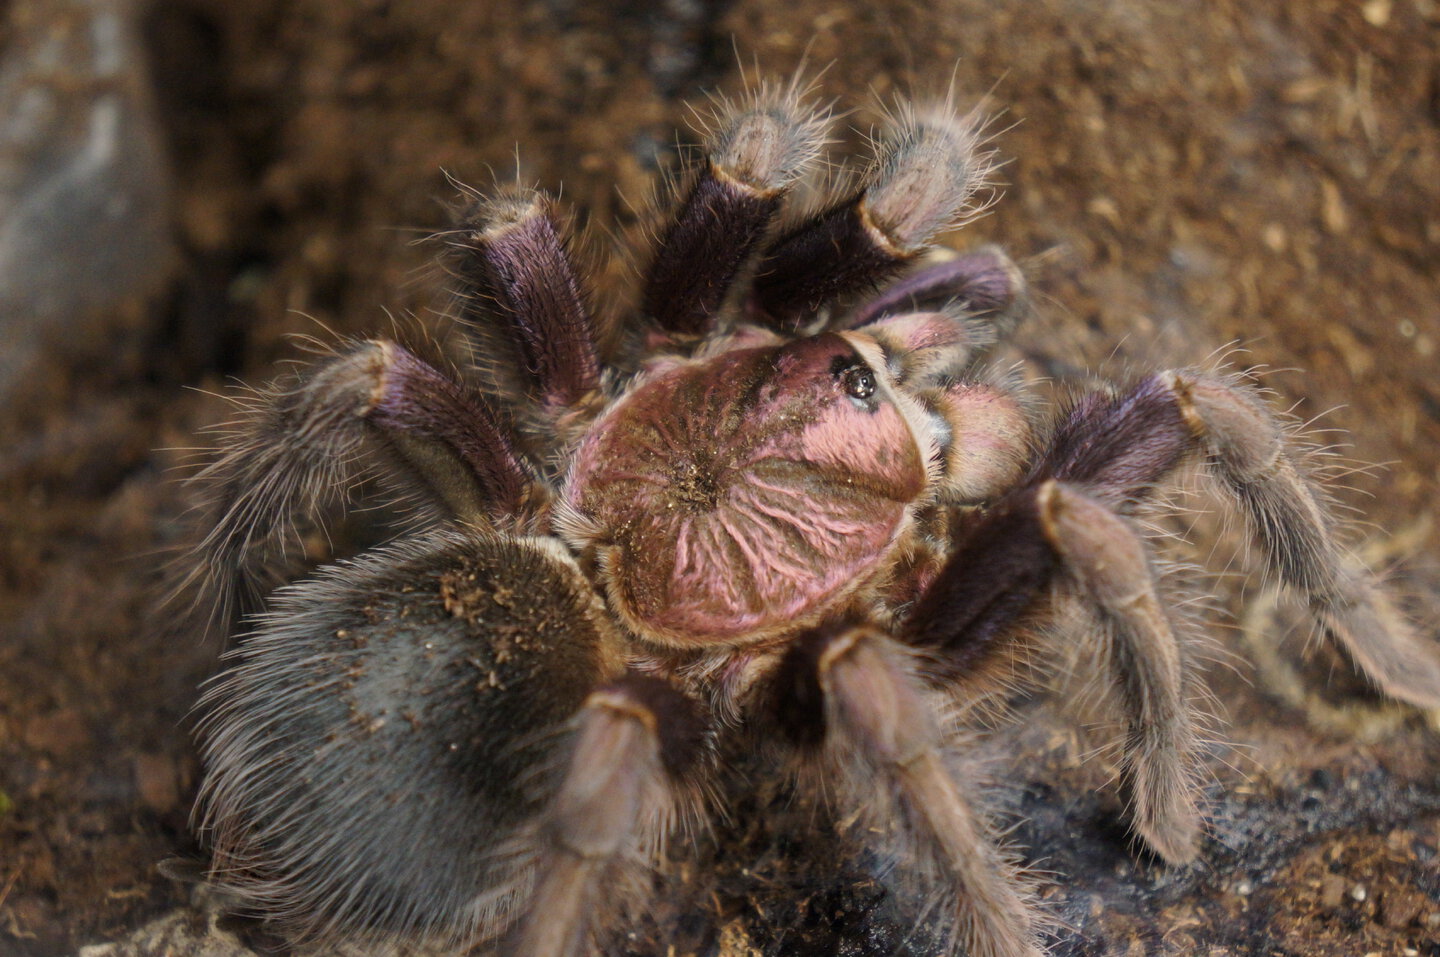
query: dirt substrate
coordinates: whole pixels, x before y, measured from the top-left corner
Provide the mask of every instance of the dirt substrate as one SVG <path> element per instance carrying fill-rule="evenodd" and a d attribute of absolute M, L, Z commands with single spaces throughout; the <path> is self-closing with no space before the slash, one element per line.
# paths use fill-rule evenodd
<path fill-rule="evenodd" d="M 166 557 L 185 541 L 185 493 L 175 480 L 201 428 L 224 419 L 227 376 L 258 382 L 297 351 L 288 334 L 386 330 L 390 314 L 428 316 L 435 299 L 428 251 L 409 242 L 445 223 L 446 172 L 469 184 L 512 175 L 517 143 L 524 177 L 562 194 L 599 249 L 633 224 L 655 171 L 674 166 L 674 133 L 707 90 L 739 91 L 736 59 L 787 77 L 804 58 L 861 130 L 897 92 L 989 94 L 1005 195 L 992 214 L 946 240 L 955 247 L 998 241 L 1025 266 L 1035 303 L 1010 355 L 1036 375 L 1068 378 L 1211 361 L 1228 350 L 1231 366 L 1262 366 L 1277 401 L 1351 461 L 1384 465 L 1343 476 L 1336 497 L 1364 514 L 1353 541 L 1368 562 L 1391 571 L 1432 633 L 1440 615 L 1435 493 L 1440 446 L 1440 8 L 1432 0 L 980 3 L 665 2 L 610 5 L 412 0 L 170 0 L 135 15 L 153 86 L 123 89 L 128 102 L 157 119 L 170 165 L 162 242 L 125 267 L 149 277 L 140 291 L 105 280 L 122 293 L 8 325 L 39 357 L 3 387 L 0 528 L 0 955 L 48 956 L 123 937 L 188 901 L 189 888 L 159 875 L 156 861 L 198 852 L 186 835 L 197 770 L 187 715 L 219 649 L 178 628 L 156 598 Z M 1440 955 L 1440 734 L 1425 722 L 1328 685 L 1328 665 L 1293 671 L 1306 635 L 1253 574 L 1253 561 L 1208 511 L 1192 520 L 1193 555 L 1217 572 L 1213 634 L 1229 665 L 1211 669 L 1227 745 L 1213 749 L 1212 834 L 1197 865 L 1170 870 L 1127 850 L 1103 768 L 1076 764 L 1080 748 L 1042 702 L 1026 728 L 991 744 L 1013 792 L 1018 841 L 1038 868 L 1061 954 Z M 857 872 L 835 880 L 824 841 L 778 840 L 767 793 L 734 796 L 745 809 L 704 871 L 668 882 L 655 921 L 619 949 L 671 953 L 891 953 L 903 940 L 892 899 Z M 87 16 L 85 4 L 0 2 L 0 60 Z M 99 253 L 81 231 L 54 253 L 82 283 Z M 55 69 L 40 80 L 86 104 L 98 93 Z M 277 947 L 261 930 L 243 928 L 252 946 Z M 192 939 L 205 923 L 197 916 L 176 918 Z M 1266 639 L 1289 634 L 1278 657 Z"/>

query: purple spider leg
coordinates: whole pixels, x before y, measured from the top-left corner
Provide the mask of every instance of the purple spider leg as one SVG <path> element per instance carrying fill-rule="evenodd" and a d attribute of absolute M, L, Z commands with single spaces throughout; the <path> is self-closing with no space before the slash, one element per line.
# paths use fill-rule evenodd
<path fill-rule="evenodd" d="M 1130 801 L 1130 816 L 1136 832 L 1164 859 L 1179 863 L 1193 859 L 1199 828 L 1193 771 L 1197 741 L 1186 695 L 1182 652 L 1158 597 L 1144 544 L 1125 519 L 1066 483 L 1049 480 L 1008 497 L 960 542 L 956 552 L 912 609 L 902 636 L 913 646 L 931 649 L 940 657 L 939 672 L 945 685 L 970 688 L 966 697 L 978 697 L 994 689 L 998 648 L 1015 641 L 1032 605 L 1055 584 L 1068 580 L 1087 598 L 1104 628 L 1104 639 L 1097 648 L 1117 689 L 1127 729 L 1122 755 L 1123 782 Z"/>
<path fill-rule="evenodd" d="M 887 248 L 867 224 L 861 194 L 824 213 L 777 242 L 762 259 L 752 284 L 752 309 L 756 318 L 765 324 L 792 333 L 829 302 L 849 292 L 874 286 L 897 273 L 910 257 L 903 252 Z"/>
<path fill-rule="evenodd" d="M 1263 406 L 1247 393 L 1212 377 L 1172 372 L 1165 377 L 1188 424 L 1211 455 L 1215 473 L 1236 498 L 1279 577 L 1304 597 L 1315 620 L 1370 681 L 1385 694 L 1423 709 L 1440 709 L 1440 650 L 1420 637 L 1369 573 L 1355 568 L 1334 539 L 1335 520 L 1317 489 L 1305 479 L 1286 450 L 1282 433 Z"/>
<path fill-rule="evenodd" d="M 1149 376 L 1124 397 L 1081 404 L 1062 426 L 1051 460 L 1055 476 L 1084 483 L 1091 494 L 1124 512 L 1132 508 L 1191 451 L 1204 451 L 1210 471 L 1234 498 L 1259 541 L 1270 568 L 1305 600 L 1316 623 L 1380 692 L 1425 710 L 1440 707 L 1440 655 L 1432 644 L 1420 639 L 1369 572 L 1356 570 L 1335 537 L 1340 525 L 1315 485 L 1302 472 L 1288 448 L 1283 431 L 1261 401 L 1244 388 L 1203 372 L 1175 371 Z"/>
<path fill-rule="evenodd" d="M 594 390 L 599 385 L 600 369 L 596 329 L 584 301 L 584 291 L 568 251 L 566 236 L 549 196 L 537 191 L 514 191 L 476 200 L 457 227 L 441 235 L 452 251 L 449 265 L 456 278 L 459 319 L 470 322 L 501 356 L 516 351 L 526 375 L 516 391 L 533 396 L 547 412 L 556 416 Z"/>
<path fill-rule="evenodd" d="M 800 102 L 801 91 L 794 85 L 782 91 L 762 87 L 741 103 L 720 102 L 705 138 L 706 160 L 661 239 L 645 280 L 643 311 L 669 333 L 690 336 L 707 335 L 739 269 L 750 258 L 795 182 L 815 160 L 824 141 L 828 116 L 804 108 Z"/>
<path fill-rule="evenodd" d="M 474 523 L 521 512 L 533 504 L 538 491 L 511 441 L 486 405 L 462 386 L 393 343 L 375 343 L 380 352 L 381 368 L 369 397 L 370 407 L 364 416 L 366 423 L 391 445 L 447 505 L 456 518 Z"/>
<path fill-rule="evenodd" d="M 1015 864 L 1000 850 L 987 823 L 947 765 L 941 728 L 936 720 L 937 706 L 905 648 L 874 626 L 853 620 L 832 620 L 798 638 L 773 684 L 780 722 L 801 742 L 822 743 L 823 752 L 847 779 L 849 790 L 861 793 L 858 809 L 876 816 L 876 828 L 884 832 L 895 824 L 889 808 L 879 809 L 887 793 L 899 796 L 898 813 L 912 839 L 912 851 L 946 879 L 939 907 L 947 917 L 951 948 L 974 957 L 1041 957 L 1038 914 L 1017 887 L 1023 887 Z"/>
<path fill-rule="evenodd" d="M 969 696 L 981 697 L 997 683 L 991 669 L 1002 657 L 997 651 L 1021 636 L 1030 609 L 1056 585 L 1067 583 L 1085 597 L 1104 627 L 1104 640 L 1097 649 L 1110 674 L 1127 727 L 1121 758 L 1134 829 L 1159 855 L 1175 863 L 1192 859 L 1200 828 L 1193 781 L 1197 740 L 1185 690 L 1182 652 L 1155 590 L 1155 579 L 1143 542 L 1122 515 L 1135 511 L 1156 483 L 1175 469 L 1194 445 L 1178 413 L 1154 380 L 1147 380 L 1123 397 L 1087 396 L 1058 427 L 1049 452 L 1027 483 L 999 500 L 993 509 L 961 533 L 953 554 L 912 608 L 902 633 L 908 644 L 936 650 L 947 683 L 970 688 Z"/>
<path fill-rule="evenodd" d="M 1081 400 L 1057 428 L 1051 447 L 1031 478 L 960 535 L 951 557 L 913 607 L 902 630 L 906 642 L 938 653 L 948 680 L 984 689 L 997 648 L 1018 635 L 1034 602 L 1062 580 L 1080 588 L 1107 627 L 1106 655 L 1129 726 L 1123 759 L 1134 827 L 1159 854 L 1174 862 L 1190 859 L 1197 831 L 1193 795 L 1194 729 L 1184 690 L 1181 650 L 1154 594 L 1154 579 L 1141 538 L 1124 517 L 1140 509 L 1154 487 L 1197 451 L 1207 452 L 1209 465 L 1236 496 L 1280 577 L 1305 595 L 1317 620 L 1382 692 L 1424 708 L 1440 704 L 1440 664 L 1368 576 L 1349 571 L 1333 538 L 1334 521 L 1286 451 L 1282 431 L 1253 395 L 1214 376 L 1186 372 L 1152 375 L 1121 396 L 1092 395 Z"/>
<path fill-rule="evenodd" d="M 228 618 L 234 600 L 244 596 L 289 549 L 297 520 L 316 520 L 325 505 L 341 497 L 367 455 L 414 475 L 442 512 L 484 527 L 535 507 L 543 497 L 511 441 L 481 398 L 394 342 L 371 340 L 352 344 L 290 381 L 278 383 L 261 392 L 226 438 L 223 454 L 196 478 L 208 491 L 212 530 L 201 545 L 195 581 L 216 604 L 217 614 Z"/>
<path fill-rule="evenodd" d="M 1121 753 L 1122 789 L 1131 802 L 1127 811 L 1136 831 L 1164 860 L 1180 864 L 1195 857 L 1200 828 L 1195 771 L 1198 742 L 1192 708 L 1187 699 L 1184 655 L 1156 589 L 1156 580 L 1144 542 L 1125 519 L 1067 484 L 1052 480 L 1037 487 L 1036 503 L 1040 525 L 1066 573 L 1082 587 L 1105 628 L 1103 655 L 1108 658 L 1128 727 Z"/>
<path fill-rule="evenodd" d="M 855 310 L 843 323 L 846 328 L 862 327 L 890 316 L 933 309 L 946 309 L 971 318 L 1005 317 L 1012 314 L 1024 297 L 1026 283 L 1018 267 L 999 247 L 987 246 L 924 266 L 914 273 L 890 284 Z"/>
<path fill-rule="evenodd" d="M 757 321 L 783 331 L 796 331 L 834 300 L 875 287 L 894 276 L 925 249 L 933 234 L 974 214 L 974 197 L 982 188 L 990 169 L 988 156 L 978 151 L 978 134 L 974 123 L 939 114 L 924 117 L 908 112 L 893 122 L 859 191 L 811 217 L 773 242 L 761 257 L 752 282 L 751 312 Z"/>

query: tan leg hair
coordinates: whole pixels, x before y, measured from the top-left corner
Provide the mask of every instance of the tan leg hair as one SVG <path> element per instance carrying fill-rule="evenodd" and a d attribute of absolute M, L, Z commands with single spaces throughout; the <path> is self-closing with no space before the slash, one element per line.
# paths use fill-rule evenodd
<path fill-rule="evenodd" d="M 1286 584 L 1303 594 L 1317 623 L 1380 691 L 1426 710 L 1440 708 L 1440 654 L 1420 638 L 1367 572 L 1353 570 L 1333 534 L 1336 523 L 1313 485 L 1304 477 L 1286 450 L 1283 433 L 1263 406 L 1250 394 L 1217 378 L 1193 373 L 1169 373 L 1167 377 L 1191 429 L 1204 443 L 1216 473 L 1237 498 L 1272 564 Z"/>
<path fill-rule="evenodd" d="M 1042 530 L 1064 564 L 1065 571 L 1085 589 L 1107 628 L 1109 665 L 1119 689 L 1128 729 L 1123 750 L 1123 770 L 1133 827 L 1160 856 L 1174 864 L 1194 859 L 1200 828 L 1193 771 L 1196 736 L 1190 707 L 1184 695 L 1184 671 L 1180 648 L 1157 592 L 1144 543 L 1124 518 L 1065 483 L 1050 481 L 1038 488 L 1037 505 Z"/>
<path fill-rule="evenodd" d="M 831 744 L 846 753 L 859 752 L 865 763 L 886 776 L 902 796 L 917 836 L 936 847 L 938 867 L 955 887 L 951 899 L 954 941 L 969 957 L 1040 957 L 1035 913 L 1015 888 L 1014 866 L 1004 858 L 988 835 L 988 828 L 943 762 L 940 729 L 916 682 L 905 669 L 890 639 L 863 626 L 842 632 L 831 639 L 818 658 L 819 679 L 826 696 L 826 723 Z"/>
<path fill-rule="evenodd" d="M 547 846 L 539 861 L 539 878 L 525 914 L 503 953 L 515 957 L 572 957 L 586 953 L 599 892 L 613 867 L 640 845 L 648 810 L 654 810 L 655 796 L 666 787 L 656 713 L 635 697 L 618 688 L 606 688 L 592 694 L 586 704 L 575 748 L 544 832 Z"/>

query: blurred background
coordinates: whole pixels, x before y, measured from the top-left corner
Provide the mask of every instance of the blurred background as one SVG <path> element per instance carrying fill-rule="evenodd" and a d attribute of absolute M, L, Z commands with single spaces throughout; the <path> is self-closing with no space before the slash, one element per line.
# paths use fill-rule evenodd
<path fill-rule="evenodd" d="M 227 417 L 218 393 L 232 377 L 260 383 L 297 350 L 288 334 L 387 330 L 387 311 L 433 319 L 432 250 L 413 241 L 446 224 L 447 173 L 479 186 L 515 170 L 562 196 L 599 249 L 634 225 L 657 173 L 675 168 L 694 102 L 743 88 L 738 68 L 787 77 L 803 64 L 850 115 L 839 128 L 843 156 L 891 97 L 957 88 L 994 113 L 1004 197 L 991 214 L 944 241 L 957 248 L 998 241 L 1025 267 L 1035 299 L 1013 353 L 1035 375 L 1073 379 L 1200 362 L 1239 346 L 1231 365 L 1263 367 L 1277 402 L 1366 469 L 1343 477 L 1336 495 L 1365 515 L 1352 540 L 1365 561 L 1392 574 L 1432 633 L 1440 617 L 1435 494 L 1440 430 L 1440 8 L 1434 0 L 1084 0 L 873 2 L 678 0 L 589 4 L 573 0 L 0 0 L 0 955 L 53 955 L 124 937 L 186 902 L 191 889 L 158 874 L 157 860 L 194 851 L 185 825 L 197 775 L 187 715 L 220 647 L 174 628 L 157 600 L 164 565 L 187 536 L 181 475 L 203 428 Z M 1424 722 L 1344 690 L 1325 696 L 1326 664 L 1300 675 L 1286 663 L 1306 644 L 1219 521 L 1204 512 L 1187 525 L 1220 597 L 1215 637 L 1234 659 L 1214 677 L 1230 747 L 1216 749 L 1216 834 L 1199 866 L 1177 874 L 1131 856 L 1063 734 L 1016 736 L 1013 752 L 1029 860 L 1052 871 L 1045 894 L 1066 922 L 1056 953 L 1440 954 L 1440 743 Z M 676 953 L 798 953 L 742 897 L 699 917 Z M 834 929 L 812 952 L 892 953 L 882 934 Z M 788 913 L 824 925 L 797 897 Z"/>

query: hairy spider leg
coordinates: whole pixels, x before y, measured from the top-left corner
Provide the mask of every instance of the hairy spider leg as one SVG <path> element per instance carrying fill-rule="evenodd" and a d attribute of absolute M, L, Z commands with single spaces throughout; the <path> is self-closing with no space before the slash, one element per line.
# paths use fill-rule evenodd
<path fill-rule="evenodd" d="M 1350 560 L 1334 536 L 1338 523 L 1320 490 L 1304 477 L 1283 442 L 1283 434 L 1264 405 L 1246 392 L 1212 377 L 1179 373 L 1162 374 L 1197 441 L 1203 443 L 1215 473 L 1234 496 L 1282 581 L 1302 595 L 1322 630 L 1381 692 L 1422 709 L 1440 709 L 1440 655 L 1433 643 L 1421 638 L 1369 572 Z"/>
<path fill-rule="evenodd" d="M 555 418 L 599 386 L 601 368 L 595 324 L 585 304 L 585 292 L 568 250 L 566 233 L 558 218 L 553 200 L 541 191 L 513 190 L 475 200 L 456 227 L 439 236 L 450 249 L 449 267 L 455 281 L 458 318 L 478 331 L 484 347 L 479 351 L 491 361 L 487 372 L 506 378 L 511 369 L 500 369 L 499 357 L 517 357 L 522 374 L 514 393 L 533 397 L 547 414 Z"/>
<path fill-rule="evenodd" d="M 893 315 L 941 309 L 976 319 L 985 318 L 994 322 L 1013 318 L 1024 299 L 1026 284 L 1018 266 L 997 246 L 984 246 L 928 265 L 887 285 L 835 326 L 848 328 L 864 326 Z"/>
<path fill-rule="evenodd" d="M 198 548 L 200 558 L 187 585 L 200 587 L 199 601 L 208 603 L 219 620 L 250 610 L 258 591 L 274 586 L 272 570 L 291 549 L 298 550 L 296 523 L 316 518 L 325 506 L 342 498 L 366 453 L 378 456 L 384 465 L 414 476 L 435 507 L 460 520 L 487 526 L 524 511 L 544 497 L 528 468 L 489 405 L 479 395 L 392 341 L 370 340 L 341 345 L 333 356 L 244 400 L 241 417 L 226 438 L 223 453 L 195 478 L 208 492 L 209 533 Z"/>
<path fill-rule="evenodd" d="M 587 952 L 597 910 L 614 910 L 614 874 L 638 848 L 658 853 L 671 827 L 675 796 L 683 792 L 685 773 L 696 764 L 705 724 L 697 704 L 659 678 L 630 674 L 593 692 L 586 701 L 565 773 L 542 825 L 537 885 L 505 951 L 514 957 L 574 957 Z M 602 888 L 610 899 L 601 907 Z"/>
<path fill-rule="evenodd" d="M 795 331 L 812 320 L 825 306 L 847 295 L 872 289 L 894 276 L 925 249 L 935 234 L 976 214 L 976 200 L 990 173 L 991 157 L 979 149 L 979 133 L 975 117 L 960 119 L 947 112 L 924 114 L 906 108 L 890 122 L 858 190 L 812 216 L 772 242 L 764 252 L 753 277 L 750 308 L 755 320 L 781 331 Z"/>
<path fill-rule="evenodd" d="M 1193 784 L 1194 725 L 1183 696 L 1183 668 L 1175 667 L 1179 648 L 1157 600 L 1143 544 L 1124 517 L 1135 512 L 1160 482 L 1196 451 L 1235 493 L 1274 570 L 1308 599 L 1316 619 L 1382 692 L 1424 708 L 1440 703 L 1440 666 L 1367 575 L 1349 570 L 1334 539 L 1335 521 L 1286 448 L 1283 432 L 1249 391 L 1202 372 L 1170 372 L 1149 376 L 1123 396 L 1087 395 L 1060 423 L 1049 451 L 1026 482 L 960 535 L 953 554 L 914 605 L 901 632 L 906 643 L 940 653 L 946 681 L 979 687 L 998 650 L 1021 635 L 1024 618 L 1040 597 L 1066 578 L 1081 588 L 1108 627 L 1102 648 L 1119 691 L 1128 729 L 1123 758 L 1134 827 L 1156 852 L 1173 861 L 1190 859 L 1195 838 Z"/>
<path fill-rule="evenodd" d="M 737 102 L 720 100 L 704 134 L 705 162 L 659 241 L 644 283 L 643 312 L 671 334 L 702 336 L 714 331 L 715 316 L 742 266 L 750 259 L 795 183 L 818 158 L 828 127 L 828 112 L 805 107 L 801 101 L 803 92 L 796 83 L 786 88 L 761 87 Z"/>
<path fill-rule="evenodd" d="M 952 950 L 974 957 L 1041 957 L 1039 917 L 1028 898 L 1015 862 L 1000 850 L 990 826 L 946 764 L 943 733 L 937 721 L 938 703 L 918 673 L 910 652 L 874 625 L 839 617 L 797 638 L 773 680 L 772 691 L 781 723 L 801 743 L 820 743 L 834 770 L 848 779 L 847 793 L 871 796 L 876 804 L 885 804 L 876 789 L 893 790 L 900 798 L 893 808 L 910 839 L 909 851 L 942 879 L 939 906 L 945 917 Z M 890 805 L 877 810 L 866 800 L 856 810 L 870 813 L 878 830 L 894 828 Z"/>
<path fill-rule="evenodd" d="M 1197 372 L 1173 371 L 1149 376 L 1127 396 L 1105 407 L 1077 406 L 1065 424 L 1051 460 L 1057 478 L 1085 481 L 1092 494 L 1125 513 L 1193 449 L 1204 453 L 1208 467 L 1235 500 L 1259 542 L 1271 570 L 1306 600 L 1311 614 L 1323 632 L 1381 692 L 1422 709 L 1440 708 L 1440 658 L 1392 605 L 1369 572 L 1355 567 L 1336 538 L 1341 526 L 1320 490 L 1303 474 L 1285 439 L 1285 433 L 1259 398 L 1220 377 Z M 1119 428 L 1104 425 L 1112 417 Z"/>
<path fill-rule="evenodd" d="M 1129 798 L 1128 814 L 1134 829 L 1164 860 L 1179 864 L 1194 859 L 1201 829 L 1195 775 L 1198 742 L 1191 707 L 1187 699 L 1185 659 L 1158 592 L 1145 543 L 1125 519 L 1068 483 L 1050 480 L 1037 487 L 1034 501 L 1041 531 L 1067 575 L 1079 585 L 1097 613 L 1101 627 L 1101 658 L 1108 663 L 1128 726 L 1121 753 L 1121 786 Z"/>

